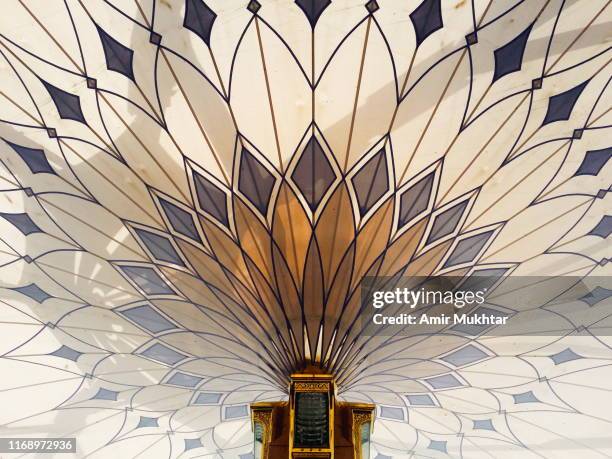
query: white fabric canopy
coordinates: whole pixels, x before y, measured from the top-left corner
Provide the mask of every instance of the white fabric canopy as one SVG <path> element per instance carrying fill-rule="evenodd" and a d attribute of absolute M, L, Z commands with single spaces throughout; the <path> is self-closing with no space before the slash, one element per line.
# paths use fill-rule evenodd
<path fill-rule="evenodd" d="M 306 363 L 320 365 L 337 375 L 341 398 L 378 404 L 372 458 L 447 457 L 607 457 L 612 455 L 612 376 L 610 351 L 612 194 L 610 2 L 603 0 L 203 0 L 5 0 L 0 25 L 0 437 L 77 437 L 78 458 L 252 458 L 249 402 L 284 399 L 288 374 Z M 514 336 L 447 330 L 422 335 L 372 336 L 360 328 L 360 288 L 367 276 L 472 276 L 485 270 L 503 276 L 541 276 L 579 279 L 582 294 L 560 307 L 551 307 L 551 295 L 528 306 L 499 302 L 490 306 L 497 312 L 521 317 Z"/>

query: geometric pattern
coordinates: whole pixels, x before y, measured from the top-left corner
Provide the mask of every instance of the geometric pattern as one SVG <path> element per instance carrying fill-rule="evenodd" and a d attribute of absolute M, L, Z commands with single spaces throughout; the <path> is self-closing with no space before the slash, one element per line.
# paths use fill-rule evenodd
<path fill-rule="evenodd" d="M 34 149 L 10 143 L 5 141 L 23 160 L 28 166 L 32 173 L 55 173 L 48 162 L 44 152 L 42 149 Z"/>
<path fill-rule="evenodd" d="M 610 340 L 600 331 L 609 329 L 612 214 L 610 150 L 611 103 L 609 27 L 612 11 L 606 0 L 490 2 L 323 0 L 308 1 L 236 0 L 42 2 L 10 0 L 10 15 L 0 23 L 0 374 L 0 436 L 77 436 L 77 457 L 252 457 L 252 439 L 248 403 L 286 399 L 287 376 L 307 363 L 317 363 L 338 376 L 340 398 L 378 405 L 371 457 L 477 457 L 501 450 L 510 457 L 563 457 L 564 448 L 587 458 L 612 454 L 606 442 L 612 417 L 603 401 L 612 388 Z M 513 312 L 501 303 L 486 305 L 496 315 L 534 314 L 531 324 L 556 333 L 507 337 L 476 326 L 457 327 L 424 336 L 369 336 L 360 328 L 360 289 L 367 276 L 399 277 L 449 275 L 465 278 L 487 270 L 510 276 L 580 277 L 580 300 L 563 309 L 547 299 Z"/>

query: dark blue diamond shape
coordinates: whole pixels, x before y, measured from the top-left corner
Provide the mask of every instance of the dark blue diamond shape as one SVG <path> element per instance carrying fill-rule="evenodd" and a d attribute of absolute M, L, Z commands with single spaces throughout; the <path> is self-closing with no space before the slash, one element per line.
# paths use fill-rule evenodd
<path fill-rule="evenodd" d="M 203 0 L 186 0 L 186 6 L 183 26 L 196 34 L 210 47 L 210 38 L 213 25 L 217 15 Z"/>
<path fill-rule="evenodd" d="M 575 175 L 592 175 L 594 176 L 598 174 L 612 156 L 612 146 L 604 149 L 598 150 L 588 151 Z"/>
<path fill-rule="evenodd" d="M 508 74 L 515 72 L 521 69 L 524 52 L 532 26 L 531 25 L 525 29 L 525 30 L 512 40 L 505 45 L 499 48 L 494 51 L 495 65 L 495 69 L 493 77 L 493 82 Z"/>
<path fill-rule="evenodd" d="M 5 213 L 0 213 L 0 217 L 3 218 L 14 226 L 22 233 L 27 236 L 28 234 L 43 232 L 32 220 L 27 213 L 19 213 L 15 214 Z"/>
<path fill-rule="evenodd" d="M 102 43 L 106 64 L 108 69 L 124 75 L 133 81 L 135 80 L 133 69 L 133 50 L 125 46 L 116 40 L 103 30 L 103 29 L 96 25 L 99 36 Z"/>
<path fill-rule="evenodd" d="M 53 169 L 48 162 L 45 154 L 43 150 L 21 146 L 5 140 L 5 141 L 22 159 L 33 173 L 55 173 Z"/>
<path fill-rule="evenodd" d="M 113 401 L 117 401 L 117 397 L 119 393 L 119 392 L 102 388 L 100 388 L 96 394 L 91 399 L 106 400 Z"/>
<path fill-rule="evenodd" d="M 64 119 L 68 119 L 80 122 L 86 124 L 84 116 L 81 109 L 80 100 L 78 96 L 67 92 L 43 80 L 41 80 L 51 97 L 61 118 Z"/>
<path fill-rule="evenodd" d="M 188 451 L 192 449 L 199 448 L 203 446 L 199 437 L 194 439 L 184 439 L 185 447 L 185 451 Z"/>
<path fill-rule="evenodd" d="M 598 236 L 605 239 L 612 233 L 612 216 L 606 214 L 600 221 L 588 234 Z"/>
<path fill-rule="evenodd" d="M 547 113 L 542 124 L 543 126 L 557 121 L 568 120 L 575 104 L 589 81 L 588 80 L 567 91 L 549 98 Z"/>
<path fill-rule="evenodd" d="M 566 349 L 553 355 L 549 356 L 553 361 L 555 365 L 559 365 L 573 360 L 582 359 L 583 357 L 579 355 L 569 348 Z"/>
<path fill-rule="evenodd" d="M 153 268 L 142 266 L 121 266 L 121 270 L 141 289 L 148 295 L 171 295 L 175 293 Z"/>
<path fill-rule="evenodd" d="M 325 9 L 331 4 L 331 0 L 295 0 L 295 2 L 304 13 L 308 19 L 309 22 L 312 28 L 314 28 L 319 18 Z"/>
<path fill-rule="evenodd" d="M 238 188 L 261 213 L 265 216 L 269 206 L 271 196 L 275 183 L 276 179 L 248 150 L 243 148 L 242 153 L 239 170 L 239 175 Z"/>
<path fill-rule="evenodd" d="M 158 234 L 138 228 L 134 230 L 143 243 L 151 253 L 155 259 L 163 262 L 172 263 L 180 266 L 184 266 L 184 263 L 174 248 L 168 237 L 162 236 Z"/>
<path fill-rule="evenodd" d="M 160 427 L 159 426 L 157 418 L 141 416 L 139 420 L 139 422 L 136 428 L 156 427 Z"/>
<path fill-rule="evenodd" d="M 487 419 L 483 420 L 473 420 L 473 429 L 482 430 L 487 430 L 494 431 L 495 429 L 490 419 Z"/>
<path fill-rule="evenodd" d="M 588 304 L 589 306 L 593 306 L 601 301 L 605 300 L 612 295 L 612 290 L 610 290 L 600 286 L 597 286 L 596 288 L 579 299 L 579 300 L 584 302 Z"/>
<path fill-rule="evenodd" d="M 292 174 L 292 178 L 306 200 L 311 210 L 314 211 L 329 188 L 336 178 L 335 174 L 317 139 L 313 135 L 307 144 Z"/>
<path fill-rule="evenodd" d="M 436 216 L 430 231 L 427 241 L 428 244 L 451 234 L 456 230 L 461 220 L 461 218 L 468 204 L 467 199 L 455 205 Z"/>
<path fill-rule="evenodd" d="M 193 176 L 196 193 L 201 208 L 225 226 L 227 227 L 229 223 L 228 217 L 227 200 L 227 194 L 216 185 L 206 178 L 194 171 Z"/>
<path fill-rule="evenodd" d="M 512 395 L 515 404 L 530 403 L 534 403 L 539 402 L 539 401 L 532 391 L 528 391 L 526 392 Z"/>
<path fill-rule="evenodd" d="M 120 311 L 121 314 L 136 324 L 152 333 L 158 333 L 173 329 L 177 329 L 175 325 L 150 306 L 145 304 L 145 305 L 138 306 L 125 310 Z"/>
<path fill-rule="evenodd" d="M 430 440 L 430 443 L 428 447 L 430 449 L 439 451 L 443 453 L 447 453 L 447 442 L 445 441 L 434 440 Z"/>
<path fill-rule="evenodd" d="M 417 46 L 418 46 L 430 35 L 443 27 L 443 23 L 441 11 L 441 4 L 440 0 L 424 0 L 410 15 L 411 20 L 415 31 Z"/>
<path fill-rule="evenodd" d="M 201 243 L 201 239 L 191 214 L 180 207 L 164 199 L 160 198 L 159 201 L 173 229 L 179 233 Z"/>
<path fill-rule="evenodd" d="M 384 149 L 381 149 L 358 171 L 352 179 L 353 187 L 354 187 L 361 216 L 363 216 L 380 200 L 389 189 L 388 164 Z"/>
<path fill-rule="evenodd" d="M 429 202 L 434 180 L 434 174 L 432 173 L 420 180 L 415 184 L 409 187 L 406 191 L 401 194 L 400 201 L 400 205 L 398 225 L 402 227 L 411 220 L 422 212 L 426 210 Z"/>
<path fill-rule="evenodd" d="M 42 303 L 48 299 L 53 297 L 47 293 L 39 287 L 34 283 L 21 287 L 12 288 L 12 290 L 16 291 L 26 296 L 39 303 Z"/>
<path fill-rule="evenodd" d="M 62 345 L 59 349 L 49 354 L 54 356 L 63 358 L 74 361 L 76 362 L 82 353 L 64 345 Z"/>

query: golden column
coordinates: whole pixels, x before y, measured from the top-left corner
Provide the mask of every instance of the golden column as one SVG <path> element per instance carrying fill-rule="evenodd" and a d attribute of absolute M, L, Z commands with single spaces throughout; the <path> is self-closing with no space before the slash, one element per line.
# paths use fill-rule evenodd
<path fill-rule="evenodd" d="M 375 406 L 371 404 L 340 402 L 336 400 L 336 386 L 332 375 L 314 372 L 291 374 L 288 402 L 259 402 L 251 405 L 255 459 L 304 459 L 308 458 L 331 459 L 369 459 L 369 447 L 370 437 L 373 426 Z"/>

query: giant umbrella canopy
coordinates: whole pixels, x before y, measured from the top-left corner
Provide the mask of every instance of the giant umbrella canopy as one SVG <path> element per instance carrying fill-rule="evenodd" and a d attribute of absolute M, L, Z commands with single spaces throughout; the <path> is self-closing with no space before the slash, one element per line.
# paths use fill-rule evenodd
<path fill-rule="evenodd" d="M 603 0 L 558 1 L 324 0 L 127 0 L 7 1 L 0 22 L 0 407 L 1 436 L 77 437 L 82 457 L 252 457 L 248 402 L 284 399 L 290 373 L 312 364 L 336 375 L 340 397 L 379 405 L 372 455 L 381 459 L 426 456 L 564 457 L 568 449 L 583 457 L 610 455 L 610 389 L 609 290 L 610 181 L 610 6 Z M 522 308 L 499 301 L 491 309 L 509 315 L 528 313 L 530 328 L 511 336 L 443 329 L 419 335 L 364 333 L 361 288 L 367 278 L 468 277 L 484 271 L 500 275 L 578 278 L 583 294 L 567 307 L 550 307 L 551 294 Z"/>

